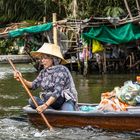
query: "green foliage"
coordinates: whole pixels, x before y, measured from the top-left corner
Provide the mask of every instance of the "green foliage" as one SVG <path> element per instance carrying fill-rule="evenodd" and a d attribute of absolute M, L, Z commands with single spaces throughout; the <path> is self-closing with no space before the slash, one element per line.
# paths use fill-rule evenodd
<path fill-rule="evenodd" d="M 52 12 L 56 12 L 56 7 L 51 0 L 47 0 L 45 4 L 44 0 L 1 0 L 0 3 L 1 3 L 0 8 L 0 17 L 2 17 L 2 20 L 5 21 L 14 21 L 16 22 L 26 20 L 37 20 L 39 21 L 43 19 L 43 16 L 45 16 L 52 13 Z M 50 16 L 52 16 L 53 15 L 49 15 L 48 20 Z M 53 7 L 53 8 L 51 7 L 52 5 Z"/>
<path fill-rule="evenodd" d="M 13 41 L 9 39 L 5 40 L 0 40 L 0 56 L 1 54 L 5 55 L 3 54 L 8 54 L 10 50 L 10 46 L 14 45 L 13 44 Z"/>
<path fill-rule="evenodd" d="M 117 7 L 107 6 L 104 10 L 104 11 L 106 14 L 106 16 L 113 17 L 118 17 L 125 13 L 123 9 L 119 7 Z"/>
<path fill-rule="evenodd" d="M 62 19 L 70 17 L 73 17 L 74 5 L 74 0 L 0 0 L 0 23 L 5 22 L 19 22 L 25 20 L 43 21 L 43 17 L 46 16 L 47 20 L 48 21 L 52 21 L 52 13 L 57 13 L 57 20 Z M 77 14 L 77 19 L 82 19 L 87 18 L 92 16 L 101 17 L 110 16 L 114 17 L 119 16 L 126 16 L 128 12 L 127 11 L 123 0 L 77 0 L 77 6 L 76 10 Z M 136 9 L 136 2 L 131 0 L 127 0 L 129 6 L 132 13 L 132 15 L 137 15 L 135 14 L 139 12 Z"/>

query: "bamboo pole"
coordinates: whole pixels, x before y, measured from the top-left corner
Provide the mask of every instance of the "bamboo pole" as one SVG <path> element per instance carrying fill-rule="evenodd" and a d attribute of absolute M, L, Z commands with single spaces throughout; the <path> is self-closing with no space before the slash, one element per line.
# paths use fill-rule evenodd
<path fill-rule="evenodd" d="M 43 23 L 46 23 L 46 16 L 44 16 L 43 19 Z"/>
<path fill-rule="evenodd" d="M 125 6 L 127 10 L 131 20 L 133 20 L 133 18 L 130 10 L 128 5 L 127 0 L 124 0 Z"/>
<path fill-rule="evenodd" d="M 72 4 L 73 2 L 73 15 L 76 19 L 77 15 L 78 9 L 77 3 L 77 0 L 73 0 Z"/>
<path fill-rule="evenodd" d="M 24 88 L 32 100 L 35 106 L 38 107 L 38 105 L 36 101 L 32 95 L 32 94 L 24 82 L 22 77 L 19 75 L 19 79 Z M 43 113 L 41 112 L 40 114 L 46 124 L 49 129 L 49 130 L 53 130 L 52 126 L 51 126 Z M 15 72 L 17 71 L 15 67 L 10 58 L 7 57 L 7 59 Z"/>
<path fill-rule="evenodd" d="M 137 10 L 138 10 L 138 14 L 140 17 L 140 8 L 138 0 L 136 0 Z"/>
<path fill-rule="evenodd" d="M 58 45 L 57 33 L 56 22 L 56 13 L 53 13 L 53 24 L 54 22 L 53 31 L 53 36 L 54 44 L 57 45 Z"/>

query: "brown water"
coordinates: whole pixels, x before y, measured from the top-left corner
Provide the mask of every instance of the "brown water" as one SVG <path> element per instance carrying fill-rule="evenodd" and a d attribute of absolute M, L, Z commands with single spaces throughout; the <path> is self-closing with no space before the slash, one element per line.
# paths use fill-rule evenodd
<path fill-rule="evenodd" d="M 11 140 L 35 140 L 33 139 L 42 140 L 54 139 L 57 140 L 61 139 L 72 140 L 84 140 L 88 139 L 95 140 L 125 140 L 123 139 L 132 140 L 136 140 L 140 139 L 140 133 L 132 132 L 114 132 L 104 131 L 100 129 L 95 129 L 88 126 L 84 128 L 64 128 L 66 129 L 55 128 L 55 132 L 50 132 L 46 129 L 47 130 L 40 131 L 31 125 L 27 120 L 26 114 L 23 113 L 22 108 L 24 106 L 27 104 L 28 96 L 25 92 L 23 88 L 18 82 L 13 79 L 12 68 L 8 65 L 0 65 L 0 140 L 6 140 L 4 139 Z M 100 102 L 100 96 L 102 92 L 111 91 L 116 86 L 122 86 L 125 81 L 130 80 L 135 81 L 135 74 L 122 74 L 100 75 L 96 74 L 92 75 L 87 76 L 89 77 L 84 77 L 75 73 L 72 73 L 79 95 L 79 102 L 96 103 Z M 33 80 L 37 74 L 32 66 L 33 65 L 22 64 L 16 65 L 17 69 L 23 73 L 23 75 L 26 79 Z M 34 94 L 37 94 L 37 90 Z"/>

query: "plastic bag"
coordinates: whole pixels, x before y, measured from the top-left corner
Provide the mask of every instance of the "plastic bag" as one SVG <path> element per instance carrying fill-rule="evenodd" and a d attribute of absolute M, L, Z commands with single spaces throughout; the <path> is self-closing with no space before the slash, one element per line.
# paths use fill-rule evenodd
<path fill-rule="evenodd" d="M 116 96 L 116 92 L 113 90 L 112 92 L 108 92 L 104 93 L 101 94 L 101 101 L 98 106 L 98 110 L 102 111 L 106 111 L 104 112 L 109 111 L 125 111 L 127 106 L 125 103 L 120 102 L 118 98 Z"/>
<path fill-rule="evenodd" d="M 102 100 L 101 101 L 98 106 L 98 110 L 102 111 L 106 111 L 104 112 L 109 111 L 117 111 L 115 112 L 120 111 L 126 111 L 126 105 L 118 100 L 118 99 L 114 97 L 115 98 L 108 99 L 106 98 Z"/>
<path fill-rule="evenodd" d="M 127 81 L 124 83 L 124 87 L 123 85 L 118 91 L 117 89 L 116 94 L 119 99 L 120 100 L 125 103 L 129 104 L 130 105 L 135 105 L 139 103 L 140 91 L 140 85 L 137 84 L 132 82 L 133 81 Z"/>
<path fill-rule="evenodd" d="M 95 40 L 93 40 L 92 43 L 92 53 L 95 53 L 100 52 L 104 50 L 103 46 L 99 41 Z"/>

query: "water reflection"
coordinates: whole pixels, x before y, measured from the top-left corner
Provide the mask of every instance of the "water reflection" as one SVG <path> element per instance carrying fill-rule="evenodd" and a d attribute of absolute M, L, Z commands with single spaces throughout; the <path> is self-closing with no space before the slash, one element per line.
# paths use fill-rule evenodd
<path fill-rule="evenodd" d="M 119 86 L 119 87 L 123 86 L 124 82 L 130 80 L 135 81 L 136 74 L 118 74 L 106 75 L 108 74 L 102 75 L 89 75 L 88 77 L 84 77 L 81 75 L 72 74 L 75 80 L 76 85 L 79 95 L 79 101 L 82 102 L 98 103 L 100 101 L 101 93 L 109 91 L 111 91 L 115 88 L 113 87 Z"/>
<path fill-rule="evenodd" d="M 22 108 L 24 106 L 27 104 L 28 96 L 22 86 L 18 82 L 13 79 L 13 72 L 12 68 L 8 65 L 0 65 L 0 121 L 0 139 L 21 140 L 35 140 L 33 139 L 42 140 L 51 139 L 60 140 L 58 139 L 81 140 L 89 139 L 96 140 L 121 140 L 125 139 L 132 140 L 140 139 L 140 133 L 130 132 L 124 132 L 122 133 L 105 131 L 97 129 L 92 128 L 88 126 L 85 128 L 66 128 L 62 129 L 58 128 L 55 128 L 55 132 L 49 132 L 48 129 L 44 130 L 39 130 L 37 129 L 29 123 L 26 114 L 23 113 Z M 96 103 L 100 102 L 100 96 L 102 92 L 111 91 L 116 86 L 122 86 L 125 81 L 130 80 L 135 80 L 135 74 L 131 75 L 132 74 L 114 75 L 91 75 L 87 77 L 83 77 L 82 75 L 77 75 L 76 73 L 72 73 L 79 95 L 79 102 Z M 24 77 L 32 81 L 37 74 L 36 71 L 31 65 L 22 64 L 16 65 L 17 69 L 22 72 Z M 36 92 L 31 92 L 34 94 L 38 94 L 36 90 Z"/>

